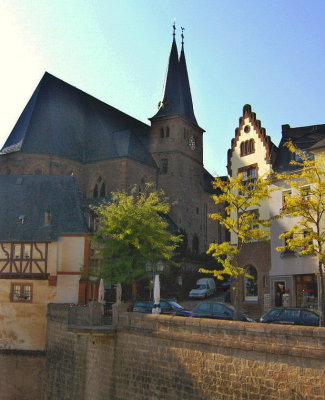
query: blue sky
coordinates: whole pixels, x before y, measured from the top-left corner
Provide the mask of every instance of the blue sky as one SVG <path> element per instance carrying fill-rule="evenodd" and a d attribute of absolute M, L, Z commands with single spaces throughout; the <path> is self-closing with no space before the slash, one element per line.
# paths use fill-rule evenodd
<path fill-rule="evenodd" d="M 0 147 L 4 142 L 42 76 L 47 71 L 90 94 L 144 122 L 156 112 L 161 95 L 171 43 L 173 18 L 176 18 L 177 40 L 180 48 L 180 26 L 185 27 L 185 50 L 195 112 L 199 125 L 206 130 L 204 142 L 204 165 L 214 175 L 226 175 L 226 155 L 244 104 L 249 103 L 275 144 L 279 144 L 282 123 L 293 127 L 325 123 L 324 113 L 325 93 L 325 58 L 324 54 L 325 32 L 325 1 L 321 0 L 163 0 L 159 2 L 151 0 L 0 0 L 0 42 L 2 53 L 0 71 Z"/>

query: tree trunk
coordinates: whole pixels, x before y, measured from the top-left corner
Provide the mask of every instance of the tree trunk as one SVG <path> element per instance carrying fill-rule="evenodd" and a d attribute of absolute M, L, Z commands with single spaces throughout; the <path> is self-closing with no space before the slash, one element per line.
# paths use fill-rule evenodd
<path fill-rule="evenodd" d="M 320 303 L 320 326 L 323 327 L 325 326 L 325 292 L 324 281 L 323 264 L 320 260 L 319 262 L 319 266 L 320 280 L 320 291 L 319 296 L 320 300 L 319 305 Z"/>

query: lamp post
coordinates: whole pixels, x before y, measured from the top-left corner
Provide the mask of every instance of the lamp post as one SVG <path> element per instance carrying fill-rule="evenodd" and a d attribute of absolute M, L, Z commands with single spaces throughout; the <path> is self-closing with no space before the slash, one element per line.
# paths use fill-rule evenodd
<path fill-rule="evenodd" d="M 160 280 L 159 273 L 163 271 L 164 267 L 164 261 L 160 260 L 155 264 L 154 264 L 149 261 L 146 265 L 146 270 L 152 272 L 153 278 L 154 287 L 153 288 L 153 293 L 154 305 L 152 311 L 153 314 L 159 314 L 161 313 L 160 304 Z"/>

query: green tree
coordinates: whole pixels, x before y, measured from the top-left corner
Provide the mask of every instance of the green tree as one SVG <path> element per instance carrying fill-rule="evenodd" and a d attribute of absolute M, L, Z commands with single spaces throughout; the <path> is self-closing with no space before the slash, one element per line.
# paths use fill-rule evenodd
<path fill-rule="evenodd" d="M 135 283 L 146 276 L 146 263 L 150 262 L 154 264 L 160 259 L 165 260 L 170 260 L 181 237 L 174 234 L 168 229 L 168 224 L 164 217 L 169 213 L 171 206 L 163 191 L 152 191 L 152 185 L 147 184 L 144 190 L 140 192 L 135 185 L 130 192 L 121 191 L 113 192 L 111 202 L 103 203 L 94 209 L 98 217 L 98 229 L 93 236 L 94 244 L 100 254 L 100 267 L 101 275 L 110 283 Z"/>
<path fill-rule="evenodd" d="M 301 255 L 313 254 L 317 256 L 318 262 L 318 272 L 320 276 L 320 301 L 321 325 L 324 326 L 325 320 L 325 301 L 324 278 L 325 242 L 325 220 L 324 216 L 325 208 L 325 159 L 324 155 L 320 155 L 315 158 L 312 155 L 298 149 L 292 142 L 288 142 L 286 145 L 291 152 L 295 154 L 295 159 L 290 163 L 296 168 L 287 172 L 278 174 L 277 179 L 282 180 L 292 189 L 290 195 L 285 197 L 285 205 L 282 209 L 281 216 L 289 215 L 296 218 L 289 230 L 280 235 L 286 242 L 285 246 L 278 247 L 277 251 L 296 251 Z"/>
<path fill-rule="evenodd" d="M 211 243 L 207 251 L 215 258 L 221 268 L 212 271 L 200 269 L 200 272 L 212 273 L 218 279 L 224 279 L 224 275 L 229 275 L 236 278 L 245 277 L 251 278 L 240 263 L 240 252 L 245 244 L 257 241 L 264 241 L 269 240 L 269 227 L 272 220 L 260 218 L 258 210 L 264 200 L 270 198 L 270 178 L 267 176 L 259 177 L 253 180 L 244 180 L 243 173 L 239 173 L 236 177 L 231 177 L 226 181 L 220 178 L 216 178 L 212 183 L 214 188 L 218 190 L 219 194 L 213 196 L 214 204 L 225 204 L 226 213 L 224 216 L 218 213 L 209 214 L 209 217 L 223 225 L 231 234 L 232 240 L 224 242 L 220 244 L 215 243 Z M 236 310 L 237 318 L 239 317 L 241 304 L 238 296 L 240 279 L 236 279 L 236 285 L 234 289 L 234 305 Z"/>

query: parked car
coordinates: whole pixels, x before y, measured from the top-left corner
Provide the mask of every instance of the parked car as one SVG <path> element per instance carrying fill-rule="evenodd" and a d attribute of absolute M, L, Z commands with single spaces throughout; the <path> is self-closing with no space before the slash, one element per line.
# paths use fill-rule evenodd
<path fill-rule="evenodd" d="M 226 291 L 230 289 L 235 280 L 235 279 L 236 278 L 230 277 L 226 279 L 225 278 L 222 282 L 221 280 L 221 285 L 220 285 L 223 290 Z"/>
<path fill-rule="evenodd" d="M 265 314 L 260 318 L 260 322 L 264 323 L 281 324 L 296 325 L 315 326 L 319 326 L 319 322 L 320 318 L 317 313 L 310 309 L 304 308 L 293 307 L 291 308 L 272 308 Z"/>
<path fill-rule="evenodd" d="M 192 289 L 189 293 L 189 297 L 192 298 L 205 298 L 214 294 L 216 290 L 215 280 L 212 278 L 202 278 L 197 280 L 196 284 L 196 288 Z"/>
<path fill-rule="evenodd" d="M 162 314 L 166 314 L 180 316 L 190 316 L 190 311 L 185 309 L 175 301 L 166 299 L 161 299 L 160 303 L 161 313 Z M 147 313 L 152 313 L 153 305 L 154 307 L 154 302 L 152 301 L 137 301 L 129 307 L 128 311 L 134 312 Z"/>
<path fill-rule="evenodd" d="M 235 309 L 231 306 L 220 302 L 201 302 L 194 307 L 191 314 L 192 317 L 203 318 L 221 319 L 226 320 L 234 320 L 235 313 Z M 253 319 L 244 314 L 241 314 L 239 320 L 247 322 L 255 322 Z"/>

